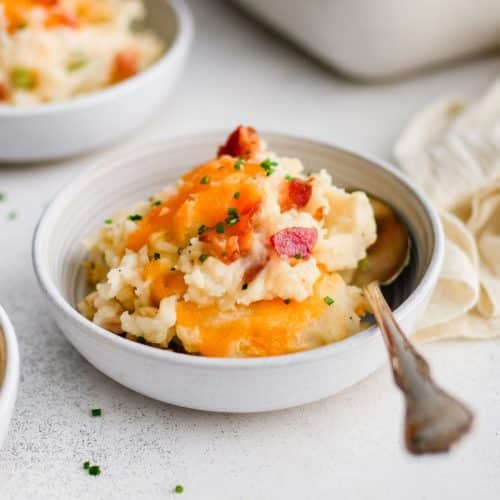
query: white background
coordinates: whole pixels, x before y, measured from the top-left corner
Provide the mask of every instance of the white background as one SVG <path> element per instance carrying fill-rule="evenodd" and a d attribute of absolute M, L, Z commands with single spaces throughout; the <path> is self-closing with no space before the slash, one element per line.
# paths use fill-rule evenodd
<path fill-rule="evenodd" d="M 21 343 L 22 376 L 18 403 L 5 449 L 0 452 L 0 499 L 143 499 L 172 498 L 175 484 L 183 484 L 185 499 L 482 499 L 500 499 L 500 344 L 496 342 L 446 342 L 422 347 L 438 380 L 471 404 L 478 416 L 475 431 L 449 456 L 414 458 L 402 451 L 402 402 L 385 367 L 365 381 L 328 400 L 300 408 L 268 414 L 244 415 L 208 414 L 176 408 L 144 398 L 107 379 L 81 358 L 60 334 L 49 316 L 32 271 L 30 246 L 33 229 L 43 207 L 50 201 L 54 193 L 95 157 L 86 157 L 70 162 L 32 166 L 0 167 L 0 190 L 9 197 L 0 206 L 0 301 L 11 315 Z M 149 126 L 133 139 L 139 141 L 203 130 L 230 129 L 240 123 L 322 139 L 387 158 L 400 129 L 412 113 L 436 97 L 456 92 L 475 97 L 500 74 L 500 61 L 492 58 L 469 62 L 398 83 L 369 86 L 344 81 L 256 24 L 224 1 L 190 1 L 196 20 L 196 37 L 187 70 L 173 95 Z M 102 475 L 90 478 L 81 467 L 86 459 L 101 465 Z M 103 407 L 103 418 L 89 418 L 89 408 Z M 16 220 L 7 220 L 10 210 L 17 213 Z"/>

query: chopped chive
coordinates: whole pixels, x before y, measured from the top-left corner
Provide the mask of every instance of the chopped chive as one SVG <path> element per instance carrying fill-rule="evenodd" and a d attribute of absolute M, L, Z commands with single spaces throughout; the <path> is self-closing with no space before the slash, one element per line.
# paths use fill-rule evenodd
<path fill-rule="evenodd" d="M 238 213 L 236 208 L 228 208 L 227 212 L 229 216 L 230 215 L 238 216 Z"/>
<path fill-rule="evenodd" d="M 138 221 L 142 220 L 142 216 L 137 214 L 133 215 L 130 215 L 128 218 L 129 220 L 134 221 Z"/>
<path fill-rule="evenodd" d="M 88 469 L 89 476 L 90 475 L 95 476 L 100 475 L 101 471 L 99 466 L 95 465 L 96 466 L 90 466 Z"/>
<path fill-rule="evenodd" d="M 198 228 L 197 232 L 199 236 L 200 235 L 204 233 L 207 229 L 208 228 L 204 225 L 202 225 Z"/>
<path fill-rule="evenodd" d="M 88 60 L 84 53 L 79 52 L 76 52 L 71 55 L 66 67 L 69 72 L 73 72 L 83 68 L 86 64 L 87 66 Z"/>
<path fill-rule="evenodd" d="M 199 256 L 199 260 L 202 264 L 208 257 L 208 255 L 204 254 L 202 254 Z"/>
<path fill-rule="evenodd" d="M 10 80 L 14 88 L 16 88 L 29 90 L 34 89 L 37 83 L 37 77 L 36 72 L 30 69 L 23 67 L 16 67 L 11 71 L 10 76 Z"/>
<path fill-rule="evenodd" d="M 102 416 L 102 410 L 100 408 L 96 408 L 91 410 L 91 416 L 95 417 L 99 417 Z"/>
<path fill-rule="evenodd" d="M 233 198 L 237 200 L 238 199 L 240 198 L 240 192 L 235 192 L 233 196 Z"/>
<path fill-rule="evenodd" d="M 302 259 L 302 254 L 298 253 L 296 254 L 295 254 L 294 258 L 298 260 Z"/>
<path fill-rule="evenodd" d="M 286 176 L 285 174 L 285 179 L 289 181 L 295 180 L 294 179 L 294 177 L 288 174 Z"/>
<path fill-rule="evenodd" d="M 209 176 L 203 176 L 200 181 L 200 184 L 209 184 L 211 180 L 211 177 Z"/>
<path fill-rule="evenodd" d="M 333 304 L 334 303 L 334 299 L 333 299 L 329 296 L 325 296 L 323 299 L 325 303 L 329 306 Z"/>
<path fill-rule="evenodd" d="M 89 469 L 90 465 L 90 462 L 89 461 L 85 461 L 83 464 L 83 468 L 86 470 Z"/>
<path fill-rule="evenodd" d="M 182 485 L 176 485 L 175 489 L 175 493 L 179 494 L 182 493 L 183 493 L 184 489 Z"/>
<path fill-rule="evenodd" d="M 161 257 L 159 252 L 155 252 L 153 256 L 154 258 L 154 260 L 159 260 L 160 258 Z"/>
<path fill-rule="evenodd" d="M 224 233 L 225 229 L 224 224 L 222 223 L 218 223 L 215 227 L 216 232 L 219 233 Z"/>
<path fill-rule="evenodd" d="M 227 209 L 228 216 L 225 220 L 227 224 L 231 226 L 235 224 L 239 221 L 239 217 L 238 212 L 236 208 L 232 207 Z"/>
<path fill-rule="evenodd" d="M 284 303 L 287 305 L 291 303 L 291 299 L 284 299 Z"/>
<path fill-rule="evenodd" d="M 260 165 L 264 170 L 266 172 L 266 176 L 269 176 L 273 174 L 275 170 L 275 168 L 278 164 L 279 163 L 268 158 L 264 160 L 263 160 Z"/>
<path fill-rule="evenodd" d="M 248 283 L 244 283 L 242 286 L 242 290 L 246 290 L 248 287 Z"/>
<path fill-rule="evenodd" d="M 109 225 L 113 223 L 112 219 L 107 219 L 103 222 L 108 225 Z"/>
<path fill-rule="evenodd" d="M 233 166 L 234 169 L 239 170 L 240 170 L 243 165 L 244 161 L 242 157 L 240 156 L 239 156 L 236 161 L 234 165 Z"/>
<path fill-rule="evenodd" d="M 151 204 L 151 206 L 157 206 L 161 205 L 162 202 L 159 200 L 155 200 L 157 201 L 152 201 Z"/>

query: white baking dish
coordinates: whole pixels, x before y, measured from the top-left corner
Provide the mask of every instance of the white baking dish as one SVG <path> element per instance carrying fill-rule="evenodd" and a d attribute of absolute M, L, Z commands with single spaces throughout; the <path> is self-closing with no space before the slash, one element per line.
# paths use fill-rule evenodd
<path fill-rule="evenodd" d="M 235 0 L 235 2 L 333 68 L 354 78 L 366 80 L 379 80 L 389 78 L 500 46 L 500 2 L 496 0 L 309 0 Z"/>

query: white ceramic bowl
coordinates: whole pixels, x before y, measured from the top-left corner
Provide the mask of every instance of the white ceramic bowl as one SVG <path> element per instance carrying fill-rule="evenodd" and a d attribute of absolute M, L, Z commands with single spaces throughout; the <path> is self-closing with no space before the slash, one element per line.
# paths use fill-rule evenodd
<path fill-rule="evenodd" d="M 93 93 L 60 102 L 26 107 L 0 106 L 0 162 L 39 161 L 64 157 L 90 151 L 109 144 L 139 128 L 157 111 L 164 108 L 162 104 L 180 75 L 188 53 L 193 31 L 192 19 L 189 11 L 182 0 L 145 0 L 148 15 L 145 23 L 168 45 L 166 51 L 158 61 L 139 74 L 121 83 Z"/>
<path fill-rule="evenodd" d="M 19 355 L 17 341 L 13 327 L 6 313 L 0 305 L 0 448 L 1 448 L 7 433 L 17 395 L 19 376 Z"/>
<path fill-rule="evenodd" d="M 177 405 L 202 410 L 234 412 L 251 412 L 281 409 L 314 401 L 333 394 L 363 379 L 383 363 L 386 356 L 379 330 L 373 327 L 338 343 L 306 352 L 282 356 L 248 359 L 207 358 L 176 353 L 135 343 L 110 333 L 87 320 L 76 311 L 75 304 L 83 295 L 84 280 L 81 265 L 84 255 L 80 239 L 102 225 L 102 221 L 115 211 L 145 198 L 165 185 L 178 179 L 181 173 L 214 156 L 217 145 L 224 141 L 225 133 L 213 133 L 171 140 L 141 149 L 88 170 L 61 191 L 43 215 L 35 234 L 33 251 L 35 271 L 48 301 L 49 308 L 61 330 L 80 353 L 101 371 L 123 385 L 153 398 Z M 415 250 L 411 265 L 389 294 L 392 302 L 404 302 L 396 309 L 396 317 L 408 332 L 426 305 L 437 279 L 443 256 L 443 234 L 438 218 L 421 193 L 392 167 L 329 145 L 277 134 L 261 134 L 272 150 L 282 155 L 301 158 L 308 170 L 314 171 L 325 168 L 333 174 L 334 182 L 339 185 L 367 190 L 389 202 L 406 221 L 413 237 Z"/>

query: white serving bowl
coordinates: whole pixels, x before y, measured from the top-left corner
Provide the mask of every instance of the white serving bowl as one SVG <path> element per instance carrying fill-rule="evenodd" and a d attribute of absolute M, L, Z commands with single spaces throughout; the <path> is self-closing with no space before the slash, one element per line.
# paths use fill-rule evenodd
<path fill-rule="evenodd" d="M 93 150 L 109 144 L 139 128 L 159 109 L 177 81 L 187 57 L 193 31 L 193 25 L 191 15 L 183 0 L 144 0 L 148 12 L 146 23 L 167 45 L 166 51 L 157 62 L 137 75 L 123 82 L 95 92 L 60 102 L 23 107 L 0 105 L 0 162 L 38 161 L 65 157 Z"/>
<path fill-rule="evenodd" d="M 81 269 L 84 252 L 81 239 L 102 225 L 102 221 L 116 210 L 146 198 L 167 184 L 176 181 L 182 173 L 214 156 L 217 145 L 224 141 L 225 133 L 212 133 L 170 140 L 134 151 L 86 171 L 60 192 L 42 216 L 34 238 L 33 252 L 35 272 L 48 300 L 49 308 L 61 330 L 80 353 L 102 372 L 127 387 L 158 400 L 195 409 L 230 412 L 252 412 L 281 409 L 314 401 L 331 395 L 365 378 L 384 362 L 386 356 L 380 331 L 373 327 L 335 344 L 305 352 L 281 356 L 247 359 L 206 358 L 167 351 L 132 342 L 109 332 L 92 323 L 77 312 L 75 305 L 83 295 L 84 279 Z M 423 312 L 437 279 L 443 256 L 443 236 L 438 217 L 420 192 L 392 167 L 329 145 L 294 137 L 270 133 L 261 135 L 278 154 L 300 158 L 308 171 L 330 170 L 337 185 L 367 190 L 389 202 L 407 222 L 414 241 L 412 264 L 390 294 L 394 302 L 404 301 L 394 312 L 404 329 L 410 331 L 417 317 Z"/>
<path fill-rule="evenodd" d="M 0 449 L 6 437 L 9 425 L 17 395 L 20 367 L 18 347 L 17 341 L 13 327 L 4 309 L 0 305 Z"/>

